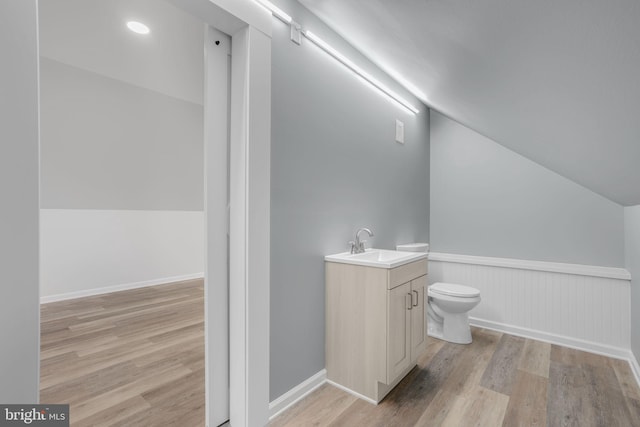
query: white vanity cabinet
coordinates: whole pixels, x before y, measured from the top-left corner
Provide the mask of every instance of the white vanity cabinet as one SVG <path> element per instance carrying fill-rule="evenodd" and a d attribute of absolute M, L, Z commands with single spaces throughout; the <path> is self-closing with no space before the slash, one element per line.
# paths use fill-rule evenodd
<path fill-rule="evenodd" d="M 327 376 L 329 381 L 358 395 L 373 403 L 378 403 L 416 364 L 417 359 L 426 347 L 426 325 L 425 292 L 427 284 L 427 259 L 423 259 L 392 268 L 382 268 L 331 262 L 325 262 L 326 278 L 326 356 Z"/>

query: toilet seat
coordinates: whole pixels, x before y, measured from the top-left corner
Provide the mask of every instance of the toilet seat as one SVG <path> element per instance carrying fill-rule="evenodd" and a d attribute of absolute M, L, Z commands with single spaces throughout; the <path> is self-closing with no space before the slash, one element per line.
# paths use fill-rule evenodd
<path fill-rule="evenodd" d="M 432 293 L 460 298 L 474 298 L 480 296 L 480 291 L 472 287 L 456 284 L 449 283 L 437 282 L 428 287 L 428 292 Z"/>

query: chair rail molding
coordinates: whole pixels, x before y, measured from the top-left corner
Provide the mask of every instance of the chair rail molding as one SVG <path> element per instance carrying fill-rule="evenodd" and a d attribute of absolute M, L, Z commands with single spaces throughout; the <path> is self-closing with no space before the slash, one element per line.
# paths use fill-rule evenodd
<path fill-rule="evenodd" d="M 431 261 L 439 261 L 453 263 L 490 266 L 518 269 L 560 273 L 625 280 L 631 280 L 631 275 L 628 270 L 622 268 L 598 266 L 580 264 L 560 263 L 553 262 L 491 257 L 476 256 L 433 252 L 428 254 Z"/>

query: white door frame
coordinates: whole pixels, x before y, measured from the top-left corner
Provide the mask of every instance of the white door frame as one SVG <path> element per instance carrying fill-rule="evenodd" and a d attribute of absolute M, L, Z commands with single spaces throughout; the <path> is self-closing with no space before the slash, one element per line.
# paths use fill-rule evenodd
<path fill-rule="evenodd" d="M 232 45 L 231 164 L 230 276 L 230 333 L 231 419 L 234 426 L 263 426 L 268 423 L 269 413 L 270 247 L 270 145 L 271 123 L 271 40 L 253 26 L 233 35 Z M 246 82 L 233 78 L 238 69 L 245 72 Z"/>
<path fill-rule="evenodd" d="M 229 304 L 228 247 L 229 219 L 228 215 L 229 197 L 229 179 L 228 175 L 229 163 L 229 123 L 231 51 L 231 37 L 205 24 L 204 37 L 205 68 L 204 73 L 204 157 L 205 195 L 204 199 L 205 225 L 205 279 L 204 283 L 205 315 L 205 367 L 206 425 L 219 426 L 229 419 Z"/>
<path fill-rule="evenodd" d="M 271 114 L 271 14 L 251 0 L 170 0 L 173 4 L 203 20 L 207 24 L 231 36 L 232 42 L 230 133 L 230 281 L 229 285 L 230 383 L 230 419 L 234 427 L 267 425 L 269 416 L 269 315 L 270 293 L 270 152 Z M 208 291 L 215 292 L 215 283 L 213 288 Z M 215 341 L 216 337 L 208 336 Z"/>

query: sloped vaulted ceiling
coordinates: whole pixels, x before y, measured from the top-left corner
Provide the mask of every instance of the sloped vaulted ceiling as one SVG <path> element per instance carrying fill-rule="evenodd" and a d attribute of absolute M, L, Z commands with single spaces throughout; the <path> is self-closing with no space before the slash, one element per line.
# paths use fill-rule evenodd
<path fill-rule="evenodd" d="M 383 69 L 401 81 L 428 105 L 478 132 L 552 170 L 622 205 L 640 205 L 640 0 L 298 0 Z"/>

